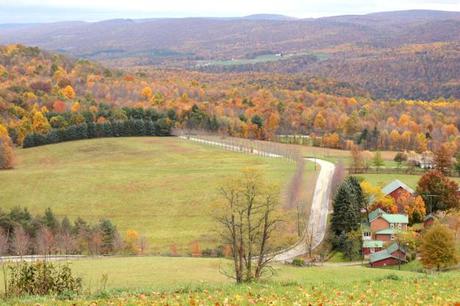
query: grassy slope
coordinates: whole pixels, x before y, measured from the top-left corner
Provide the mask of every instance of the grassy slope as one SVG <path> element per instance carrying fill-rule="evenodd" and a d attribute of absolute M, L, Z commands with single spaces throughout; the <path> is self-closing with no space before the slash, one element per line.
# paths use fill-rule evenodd
<path fill-rule="evenodd" d="M 213 208 L 218 197 L 217 187 L 229 176 L 236 175 L 242 168 L 252 167 L 262 170 L 272 182 L 281 187 L 288 181 L 294 168 L 293 164 L 281 159 L 269 159 L 225 151 L 173 138 L 127 138 L 123 139 L 102 139 L 72 142 L 17 151 L 19 163 L 15 170 L 0 172 L 0 201 L 3 209 L 18 205 L 29 208 L 32 213 L 40 213 L 49 206 L 59 215 L 68 215 L 72 218 L 79 216 L 92 221 L 105 217 L 112 219 L 122 231 L 132 228 L 146 235 L 150 240 L 154 252 L 168 252 L 170 244 L 176 243 L 179 251 L 187 251 L 191 242 L 197 238 L 203 246 L 215 246 L 215 222 L 212 216 Z"/>
<path fill-rule="evenodd" d="M 140 303 L 177 304 L 191 304 L 190 299 L 200 300 L 198 304 L 213 305 L 217 302 L 222 304 L 227 298 L 229 305 L 249 304 L 266 305 L 271 302 L 281 305 L 303 304 L 329 304 L 333 303 L 348 304 L 390 304 L 446 304 L 460 300 L 460 272 L 457 271 L 431 276 L 413 272 L 361 267 L 324 267 L 300 268 L 279 265 L 275 267 L 276 275 L 266 283 L 235 286 L 219 272 L 219 267 L 227 267 L 231 262 L 221 259 L 148 257 L 132 257 L 130 258 L 107 258 L 78 260 L 71 263 L 73 271 L 84 278 L 84 291 L 94 297 L 83 297 L 79 304 L 84 304 L 99 299 L 100 304 L 107 304 L 108 300 L 116 304 L 131 304 L 136 305 Z M 124 291 L 117 290 L 112 293 L 101 295 L 97 298 L 93 295 L 103 288 L 102 274 L 108 274 L 107 290 L 122 289 Z M 47 298 L 33 298 L 27 302 L 40 302 L 44 305 L 51 305 L 57 302 Z"/>
<path fill-rule="evenodd" d="M 107 274 L 108 278 L 107 287 L 113 289 L 126 289 L 147 288 L 155 290 L 169 290 L 186 286 L 197 286 L 204 284 L 211 287 L 231 284 L 232 280 L 220 273 L 219 269 L 231 269 L 231 261 L 226 259 L 179 257 L 107 257 L 102 258 L 74 260 L 69 262 L 70 266 L 76 275 L 83 278 L 85 288 L 93 290 L 97 289 L 101 284 L 102 275 Z M 412 276 L 414 272 L 388 270 L 384 269 L 374 269 L 356 266 L 352 267 L 322 267 L 300 268 L 284 265 L 275 265 L 275 276 L 270 280 L 283 282 L 294 281 L 303 284 L 315 284 L 326 282 L 333 284 L 344 283 L 361 280 L 371 280 L 395 273 L 402 276 Z"/>
<path fill-rule="evenodd" d="M 391 174 L 359 174 L 357 175 L 364 178 L 368 181 L 374 185 L 379 186 L 384 186 L 392 181 L 396 179 L 398 179 L 406 184 L 412 188 L 416 188 L 419 179 L 422 176 L 416 175 Z M 458 183 L 460 183 L 460 178 L 452 178 L 450 179 L 454 180 Z"/>

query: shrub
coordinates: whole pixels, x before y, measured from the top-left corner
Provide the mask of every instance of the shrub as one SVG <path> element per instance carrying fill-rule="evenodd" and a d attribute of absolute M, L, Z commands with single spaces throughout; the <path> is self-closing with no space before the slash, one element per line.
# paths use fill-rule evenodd
<path fill-rule="evenodd" d="M 55 295 L 59 296 L 73 294 L 78 294 L 81 290 L 82 286 L 82 282 L 81 278 L 73 276 L 70 267 L 66 265 L 61 266 L 56 264 L 56 266 L 49 262 L 43 261 L 29 263 L 25 262 L 9 266 L 9 273 L 7 281 L 7 295 L 10 296 L 37 295 Z"/>
<path fill-rule="evenodd" d="M 295 258 L 292 262 L 292 265 L 300 267 L 305 266 L 305 261 L 303 259 L 299 258 Z"/>

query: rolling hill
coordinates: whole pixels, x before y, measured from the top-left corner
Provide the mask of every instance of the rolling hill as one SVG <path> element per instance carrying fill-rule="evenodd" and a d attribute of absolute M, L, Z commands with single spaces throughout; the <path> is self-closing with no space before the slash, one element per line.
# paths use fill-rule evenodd
<path fill-rule="evenodd" d="M 241 72 L 254 71 L 308 74 L 356 84 L 367 89 L 377 98 L 396 98 L 433 99 L 439 97 L 460 97 L 460 12 L 424 11 L 416 10 L 310 19 L 297 19 L 276 15 L 256 15 L 239 18 L 208 18 L 146 19 L 138 20 L 120 19 L 97 22 L 64 22 L 48 24 L 8 25 L 2 28 L 0 43 L 20 43 L 66 53 L 76 57 L 97 60 L 113 66 L 159 66 L 165 68 L 181 68 L 220 72 L 236 71 Z"/>
<path fill-rule="evenodd" d="M 218 188 L 228 176 L 236 175 L 244 168 L 251 167 L 263 171 L 271 182 L 280 188 L 280 192 L 289 181 L 296 166 L 286 160 L 278 159 L 270 159 L 230 152 L 173 138 L 119 138 L 109 139 L 87 140 L 17 151 L 18 165 L 14 171 L 0 171 L 0 201 L 5 209 L 17 206 L 27 207 L 31 213 L 36 214 L 49 207 L 59 216 L 67 215 L 72 221 L 81 216 L 84 220 L 97 221 L 101 218 L 110 218 L 122 233 L 129 229 L 134 229 L 148 238 L 151 252 L 164 254 L 168 253 L 172 244 L 176 244 L 179 254 L 187 254 L 190 244 L 197 239 L 203 248 L 216 247 L 218 234 L 212 210 L 219 198 Z M 296 211 L 286 211 L 286 220 L 295 221 Z"/>

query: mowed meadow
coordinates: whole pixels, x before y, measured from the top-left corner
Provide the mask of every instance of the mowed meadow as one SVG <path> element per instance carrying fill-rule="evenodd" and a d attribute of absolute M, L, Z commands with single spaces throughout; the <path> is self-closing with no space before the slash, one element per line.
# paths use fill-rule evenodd
<path fill-rule="evenodd" d="M 97 221 L 101 218 L 109 218 L 115 223 L 122 234 L 129 229 L 133 229 L 146 236 L 150 246 L 150 253 L 167 254 L 174 243 L 179 253 L 187 253 L 193 241 L 199 241 L 202 248 L 219 246 L 216 221 L 213 214 L 215 205 L 220 199 L 218 188 L 227 178 L 237 175 L 242 169 L 250 167 L 260 170 L 274 184 L 282 191 L 290 180 L 296 165 L 284 159 L 266 158 L 226 151 L 211 146 L 203 145 L 172 137 L 161 138 L 147 137 L 140 138 L 95 139 L 58 144 L 34 148 L 17 150 L 17 167 L 13 170 L 0 172 L 0 202 L 3 209 L 19 206 L 28 208 L 32 214 L 42 213 L 48 206 L 59 216 L 67 216 L 72 220 L 78 217 L 91 221 Z M 308 164 L 307 174 L 314 174 L 312 165 Z M 287 218 L 294 219 L 295 213 L 286 212 Z M 314 189 L 314 183 L 311 183 L 308 188 Z"/>

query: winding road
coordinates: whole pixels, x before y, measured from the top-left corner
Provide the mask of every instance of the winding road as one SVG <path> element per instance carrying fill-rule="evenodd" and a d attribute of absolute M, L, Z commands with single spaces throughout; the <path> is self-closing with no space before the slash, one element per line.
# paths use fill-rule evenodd
<path fill-rule="evenodd" d="M 330 162 L 318 159 L 306 158 L 306 160 L 316 162 L 321 168 L 316 182 L 314 194 L 310 211 L 309 221 L 305 230 L 303 238 L 292 247 L 281 252 L 276 255 L 273 260 L 275 261 L 288 262 L 298 256 L 308 253 L 308 245 L 311 245 L 311 249 L 318 247 L 324 238 L 326 233 L 330 199 L 332 178 L 335 170 L 335 165 Z"/>
<path fill-rule="evenodd" d="M 285 262 L 289 262 L 296 257 L 308 253 L 308 245 L 311 245 L 311 249 L 318 247 L 323 240 L 325 236 L 327 228 L 327 221 L 329 210 L 329 205 L 331 201 L 331 188 L 335 167 L 333 163 L 327 161 L 314 158 L 306 158 L 306 160 L 317 163 L 320 167 L 320 171 L 316 183 L 308 222 L 302 239 L 293 246 L 276 254 L 272 261 Z M 239 151 L 239 147 L 213 141 L 202 139 L 195 137 L 189 137 L 181 136 L 180 138 L 194 141 L 206 144 L 216 145 L 228 150 Z M 273 157 L 282 157 L 281 155 L 265 152 L 261 152 L 253 151 L 253 154 L 264 153 L 264 156 Z"/>

